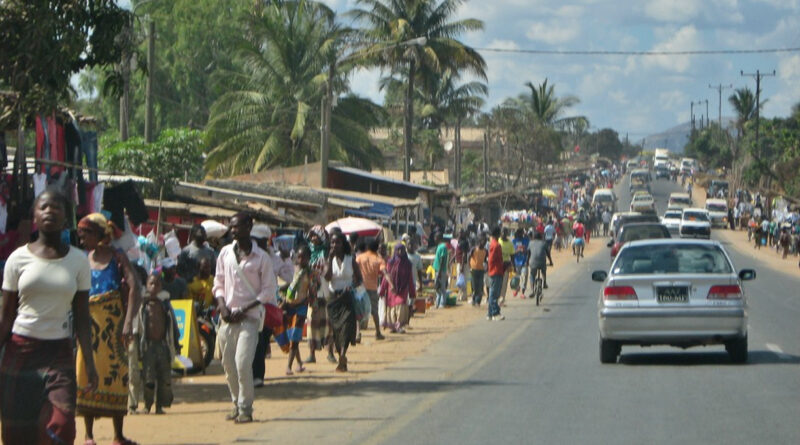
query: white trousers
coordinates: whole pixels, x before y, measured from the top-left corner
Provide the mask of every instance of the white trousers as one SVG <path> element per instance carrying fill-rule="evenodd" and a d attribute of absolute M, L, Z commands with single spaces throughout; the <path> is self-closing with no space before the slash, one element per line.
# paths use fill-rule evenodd
<path fill-rule="evenodd" d="M 254 398 L 254 387 L 252 366 L 258 341 L 259 329 L 258 320 L 249 317 L 238 323 L 227 323 L 222 320 L 218 334 L 219 345 L 221 350 L 222 363 L 233 404 L 238 408 L 240 414 L 252 415 L 252 406 Z"/>

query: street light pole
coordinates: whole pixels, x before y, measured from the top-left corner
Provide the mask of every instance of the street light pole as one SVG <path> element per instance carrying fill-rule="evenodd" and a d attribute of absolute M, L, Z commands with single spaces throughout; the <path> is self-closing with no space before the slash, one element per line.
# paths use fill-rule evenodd
<path fill-rule="evenodd" d="M 147 63 L 148 75 L 146 85 L 146 100 L 145 133 L 145 142 L 149 143 L 153 142 L 153 91 L 155 60 L 155 22 L 150 20 L 149 27 L 148 44 Z"/>

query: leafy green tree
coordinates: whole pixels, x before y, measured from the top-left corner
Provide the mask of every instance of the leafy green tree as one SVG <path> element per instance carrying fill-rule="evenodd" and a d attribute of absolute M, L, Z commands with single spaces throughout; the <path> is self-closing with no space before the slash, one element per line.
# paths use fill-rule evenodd
<path fill-rule="evenodd" d="M 720 128 L 718 124 L 714 123 L 704 129 L 699 131 L 694 139 L 690 141 L 684 149 L 684 152 L 689 156 L 699 159 L 701 163 L 711 168 L 718 168 L 723 167 L 730 168 L 733 155 L 732 147 L 734 142 L 728 132 Z"/>
<path fill-rule="evenodd" d="M 10 107 L 0 112 L 0 122 L 8 120 L 12 115 L 24 116 L 33 113 L 50 111 L 69 98 L 71 76 L 83 68 L 113 63 L 119 60 L 122 49 L 116 40 L 117 35 L 131 19 L 130 13 L 118 7 L 114 0 L 7 0 L 0 3 L 0 82 L 17 94 L 11 102 Z"/>
<path fill-rule="evenodd" d="M 133 138 L 123 142 L 118 142 L 100 151 L 98 161 L 101 169 L 146 177 L 152 179 L 152 184 L 148 186 L 147 196 L 158 197 L 162 187 L 166 196 L 171 195 L 174 185 L 183 180 L 192 181 L 200 181 L 203 177 L 203 133 L 197 130 L 187 129 L 169 129 L 162 132 L 156 141 L 147 145 L 141 137 Z"/>
<path fill-rule="evenodd" d="M 341 29 L 336 25 L 334 13 L 322 4 L 301 0 L 261 4 L 246 19 L 247 39 L 241 43 L 238 52 L 243 69 L 228 75 L 228 82 L 236 88 L 220 97 L 211 108 L 211 116 L 207 128 L 211 148 L 206 165 L 208 171 L 231 174 L 255 171 L 279 165 L 295 165 L 318 157 L 320 104 L 325 92 L 326 82 L 331 82 L 336 91 L 346 91 L 343 69 L 336 72 L 334 78 L 329 80 L 330 66 L 341 43 Z M 381 161 L 380 151 L 370 142 L 368 132 L 383 116 L 381 108 L 368 100 L 350 95 L 339 96 L 333 111 L 330 142 L 332 158 L 366 168 Z"/>
<path fill-rule="evenodd" d="M 744 127 L 746 123 L 755 117 L 756 109 L 755 103 L 756 99 L 754 94 L 749 88 L 745 87 L 736 89 L 734 93 L 728 98 L 729 102 L 736 112 L 736 125 L 738 137 L 743 137 L 745 129 Z"/>
<path fill-rule="evenodd" d="M 477 51 L 456 39 L 463 33 L 483 29 L 483 22 L 476 19 L 454 19 L 462 0 L 357 0 L 363 8 L 352 10 L 352 16 L 366 24 L 365 36 L 375 42 L 362 51 L 367 64 L 378 66 L 393 73 L 403 73 L 407 84 L 404 105 L 404 180 L 410 179 L 410 160 L 412 155 L 414 110 L 413 106 L 415 85 L 420 73 L 427 71 L 441 73 L 448 69 L 460 74 L 463 70 L 486 80 L 486 63 Z"/>
<path fill-rule="evenodd" d="M 607 128 L 601 130 L 594 135 L 594 145 L 599 156 L 608 158 L 612 160 L 616 160 L 619 159 L 623 151 L 623 145 L 619 138 L 618 133 L 612 129 Z"/>

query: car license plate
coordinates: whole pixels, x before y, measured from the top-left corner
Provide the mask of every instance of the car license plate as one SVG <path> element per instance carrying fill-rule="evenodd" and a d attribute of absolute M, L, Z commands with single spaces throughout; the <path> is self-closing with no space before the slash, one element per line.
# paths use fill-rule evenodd
<path fill-rule="evenodd" d="M 684 286 L 664 286 L 656 288 L 656 295 L 658 303 L 684 303 L 688 302 L 688 287 Z"/>

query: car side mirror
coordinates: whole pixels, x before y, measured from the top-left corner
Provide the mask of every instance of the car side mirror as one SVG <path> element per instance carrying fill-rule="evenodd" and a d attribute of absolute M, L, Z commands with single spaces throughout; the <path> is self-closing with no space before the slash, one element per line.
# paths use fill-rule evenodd
<path fill-rule="evenodd" d="M 743 281 L 747 281 L 754 280 L 756 277 L 756 271 L 752 269 L 742 269 L 739 273 L 738 275 L 739 279 Z"/>
<path fill-rule="evenodd" d="M 613 240 L 610 240 L 607 245 L 607 247 L 612 247 L 614 243 Z"/>
<path fill-rule="evenodd" d="M 599 270 L 601 271 L 594 271 L 592 274 L 592 280 L 598 282 L 604 282 L 608 276 L 608 273 L 605 271 Z"/>

